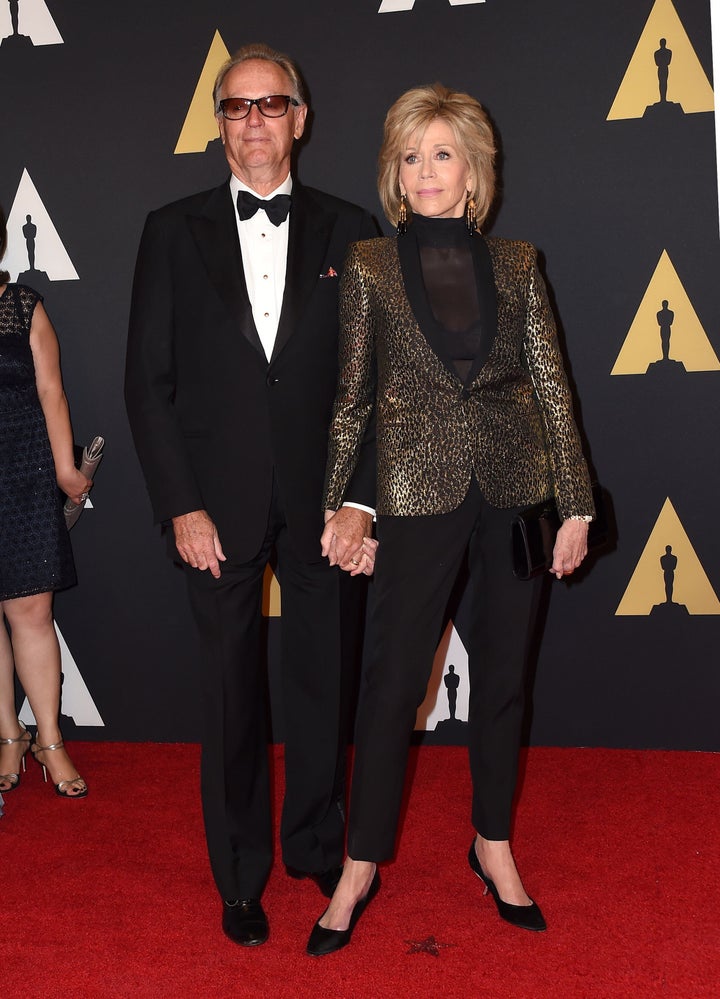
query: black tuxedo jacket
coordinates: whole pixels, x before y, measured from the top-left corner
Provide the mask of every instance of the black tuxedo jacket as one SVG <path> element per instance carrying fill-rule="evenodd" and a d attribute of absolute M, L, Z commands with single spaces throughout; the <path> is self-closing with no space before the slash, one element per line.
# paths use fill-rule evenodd
<path fill-rule="evenodd" d="M 166 206 L 149 214 L 140 244 L 133 289 L 126 368 L 126 401 L 133 434 L 157 522 L 204 508 L 216 525 L 225 555 L 243 562 L 256 555 L 265 534 L 274 473 L 292 541 L 301 559 L 318 560 L 322 515 L 322 494 L 328 431 L 338 371 L 338 284 L 348 244 L 377 234 L 371 219 L 361 208 L 293 182 L 285 291 L 276 342 L 269 364 L 260 344 L 246 287 L 229 183 Z M 374 506 L 374 446 L 371 433 L 347 498 Z"/>

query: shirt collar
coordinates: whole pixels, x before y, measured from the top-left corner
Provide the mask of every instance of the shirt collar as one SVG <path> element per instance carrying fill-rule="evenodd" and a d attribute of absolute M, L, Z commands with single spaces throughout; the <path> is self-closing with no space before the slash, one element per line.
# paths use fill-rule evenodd
<path fill-rule="evenodd" d="M 231 174 L 230 181 L 230 187 L 234 202 L 237 198 L 238 192 L 242 190 L 247 191 L 253 194 L 261 200 L 269 200 L 277 194 L 285 194 L 290 195 L 292 190 L 292 175 L 289 173 L 285 180 L 275 189 L 268 194 L 261 196 L 250 187 L 241 181 L 233 174 Z"/>

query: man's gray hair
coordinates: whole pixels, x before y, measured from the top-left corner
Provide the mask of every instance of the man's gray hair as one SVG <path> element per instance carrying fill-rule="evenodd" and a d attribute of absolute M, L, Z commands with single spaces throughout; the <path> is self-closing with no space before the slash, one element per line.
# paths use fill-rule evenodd
<path fill-rule="evenodd" d="M 217 75 L 213 89 L 213 102 L 216 115 L 220 113 L 219 101 L 223 82 L 227 74 L 236 66 L 248 60 L 264 60 L 278 65 L 286 74 L 289 78 L 291 83 L 291 97 L 295 98 L 300 104 L 307 104 L 305 89 L 301 75 L 296 65 L 290 57 L 262 43 L 251 43 L 237 50 L 221 67 Z"/>

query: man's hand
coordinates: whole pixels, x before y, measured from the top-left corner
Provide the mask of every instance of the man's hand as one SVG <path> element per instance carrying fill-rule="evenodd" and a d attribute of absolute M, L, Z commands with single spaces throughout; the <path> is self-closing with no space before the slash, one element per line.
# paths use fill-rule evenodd
<path fill-rule="evenodd" d="M 321 537 L 321 547 L 322 555 L 328 558 L 330 565 L 336 565 L 353 575 L 363 574 L 371 575 L 374 567 L 374 559 L 377 542 L 371 538 L 372 516 L 366 511 L 345 505 L 337 511 L 327 510 L 325 514 L 325 528 Z"/>
<path fill-rule="evenodd" d="M 177 550 L 185 563 L 202 571 L 209 569 L 213 577 L 217 578 L 221 575 L 219 561 L 226 561 L 216 528 L 205 510 L 198 510 L 172 519 Z"/>

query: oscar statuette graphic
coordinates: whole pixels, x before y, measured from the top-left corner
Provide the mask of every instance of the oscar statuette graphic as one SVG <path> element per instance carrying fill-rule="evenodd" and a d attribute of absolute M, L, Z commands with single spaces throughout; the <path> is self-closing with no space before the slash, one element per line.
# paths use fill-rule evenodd
<path fill-rule="evenodd" d="M 458 631 L 456 621 L 449 620 L 437 649 L 425 699 L 418 709 L 415 726 L 416 731 L 436 732 L 441 740 L 459 744 L 465 741 L 469 703 L 469 682 L 467 650 Z"/>
<path fill-rule="evenodd" d="M 671 0 L 656 0 L 630 60 L 607 117 L 608 121 L 640 118 L 666 124 L 682 120 L 686 115 L 714 111 L 714 97 L 712 87 L 676 10 Z"/>
<path fill-rule="evenodd" d="M 667 251 L 663 250 L 611 371 L 612 375 L 642 374 L 672 377 L 690 372 L 720 370 L 720 362 Z"/>
<path fill-rule="evenodd" d="M 22 53 L 39 46 L 63 44 L 63 39 L 58 30 L 45 0 L 0 0 L 0 50 L 4 56 L 9 52 Z"/>
<path fill-rule="evenodd" d="M 621 600 L 615 612 L 616 616 L 648 616 L 654 619 L 674 620 L 692 615 L 720 615 L 720 601 L 669 497 L 665 501 Z"/>
<path fill-rule="evenodd" d="M 34 288 L 43 294 L 48 292 L 50 283 L 57 281 L 78 280 L 79 276 L 50 216 L 26 168 L 22 175 L 7 221 L 8 247 L 3 263 L 14 281 Z"/>

